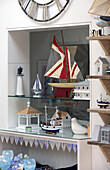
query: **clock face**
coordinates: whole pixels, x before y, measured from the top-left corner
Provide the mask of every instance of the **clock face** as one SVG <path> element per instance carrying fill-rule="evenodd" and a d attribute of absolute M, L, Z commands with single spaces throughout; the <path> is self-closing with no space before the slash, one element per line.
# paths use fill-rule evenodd
<path fill-rule="evenodd" d="M 18 0 L 20 5 L 23 10 L 31 19 L 41 22 L 46 22 L 51 20 L 55 18 L 64 11 L 64 10 L 68 4 L 69 4 L 70 0 Z"/>

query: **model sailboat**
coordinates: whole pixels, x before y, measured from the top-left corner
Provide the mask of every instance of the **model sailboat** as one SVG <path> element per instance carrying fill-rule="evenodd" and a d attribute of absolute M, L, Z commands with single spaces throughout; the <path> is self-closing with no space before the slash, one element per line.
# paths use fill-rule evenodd
<path fill-rule="evenodd" d="M 54 37 L 52 46 L 48 62 L 45 75 L 44 76 L 52 77 L 53 78 L 69 80 L 67 83 L 47 83 L 53 87 L 56 87 L 57 89 L 54 95 L 54 97 L 59 97 L 66 98 L 64 97 L 68 98 L 70 97 L 70 93 L 71 91 L 74 87 L 73 83 L 70 83 L 70 79 L 75 79 L 80 80 L 78 81 L 84 80 L 81 72 L 76 62 L 72 56 L 71 55 L 69 51 L 65 45 L 64 47 L 64 51 L 60 48 L 56 41 L 55 37 Z"/>
<path fill-rule="evenodd" d="M 110 16 L 110 1 L 108 0 L 94 0 L 94 1 L 89 11 L 90 14 L 101 16 L 108 16 L 106 17 Z"/>
<path fill-rule="evenodd" d="M 33 91 L 35 95 L 32 96 L 34 97 L 41 97 L 42 89 L 41 83 L 39 77 L 39 75 L 37 74 L 35 82 L 33 86 L 32 92 Z"/>

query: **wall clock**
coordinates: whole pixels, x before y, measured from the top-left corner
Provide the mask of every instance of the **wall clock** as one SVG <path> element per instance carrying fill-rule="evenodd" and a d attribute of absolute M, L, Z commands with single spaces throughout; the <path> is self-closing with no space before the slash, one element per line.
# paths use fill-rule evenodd
<path fill-rule="evenodd" d="M 32 19 L 40 22 L 46 22 L 51 20 L 55 18 L 62 13 L 68 4 L 69 4 L 70 0 L 18 0 L 19 3 L 24 12 Z"/>

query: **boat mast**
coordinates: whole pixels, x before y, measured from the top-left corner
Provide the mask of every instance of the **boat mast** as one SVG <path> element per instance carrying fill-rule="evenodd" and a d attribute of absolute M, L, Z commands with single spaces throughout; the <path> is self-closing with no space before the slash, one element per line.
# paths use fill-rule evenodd
<path fill-rule="evenodd" d="M 63 51 L 65 56 L 65 60 L 66 70 L 67 82 L 68 83 L 70 83 L 69 75 L 68 74 L 67 61 L 65 48 L 63 35 L 63 31 L 61 30 L 62 41 L 63 45 Z"/>

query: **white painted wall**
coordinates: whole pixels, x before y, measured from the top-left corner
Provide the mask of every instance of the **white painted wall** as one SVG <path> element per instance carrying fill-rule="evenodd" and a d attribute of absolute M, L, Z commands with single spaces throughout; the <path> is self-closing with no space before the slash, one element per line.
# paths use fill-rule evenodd
<path fill-rule="evenodd" d="M 78 23 L 85 23 L 92 22 L 92 28 L 97 28 L 94 23 L 93 19 L 89 14 L 88 16 L 88 11 L 90 7 L 93 2 L 93 0 L 71 0 L 71 2 L 66 11 L 55 20 L 51 22 L 47 23 L 38 23 L 33 21 L 25 15 L 25 14 L 21 9 L 19 5 L 17 0 L 2 0 L 4 1 L 0 1 L 0 74 L 0 123 L 0 127 L 7 127 L 9 118 L 8 112 L 8 58 L 8 30 L 11 29 L 19 29 L 17 30 L 24 29 L 28 29 L 26 30 L 33 29 L 40 29 L 47 28 L 45 29 L 56 27 L 60 27 L 72 25 L 76 25 Z M 99 149 L 99 148 L 94 146 L 93 148 L 92 146 L 92 170 L 106 170 L 110 169 L 110 167 L 106 161 L 105 157 L 103 155 Z M 101 92 L 104 92 L 103 93 L 106 98 L 106 94 L 102 86 L 98 80 L 92 80 L 91 85 L 92 85 L 91 92 L 91 107 L 96 107 L 96 99 L 99 98 Z M 93 74 L 95 69 L 94 68 L 94 63 L 99 56 L 100 55 L 104 55 L 104 52 L 96 40 L 95 42 L 91 42 L 91 47 L 90 54 L 92 54 L 91 65 L 91 73 Z M 95 113 L 96 114 L 92 114 L 91 118 L 92 126 L 92 131 L 95 123 L 97 123 L 103 125 L 103 123 L 100 117 Z M 10 63 L 9 65 L 10 67 L 12 63 Z"/>
<path fill-rule="evenodd" d="M 24 91 L 24 95 L 29 96 L 30 82 L 29 80 L 30 76 L 30 69 L 29 64 L 30 60 L 29 55 L 29 33 L 26 31 L 12 31 L 14 32 L 9 32 L 8 37 L 8 94 L 13 95 L 17 94 L 16 93 L 17 73 L 17 69 L 21 66 L 23 69 L 23 75 L 24 73 L 23 79 Z M 8 108 L 9 106 L 8 113 L 8 127 L 16 127 L 17 125 L 17 116 L 16 112 L 22 109 L 27 105 L 27 101 L 28 99 L 10 98 L 9 97 L 8 104 Z"/>

